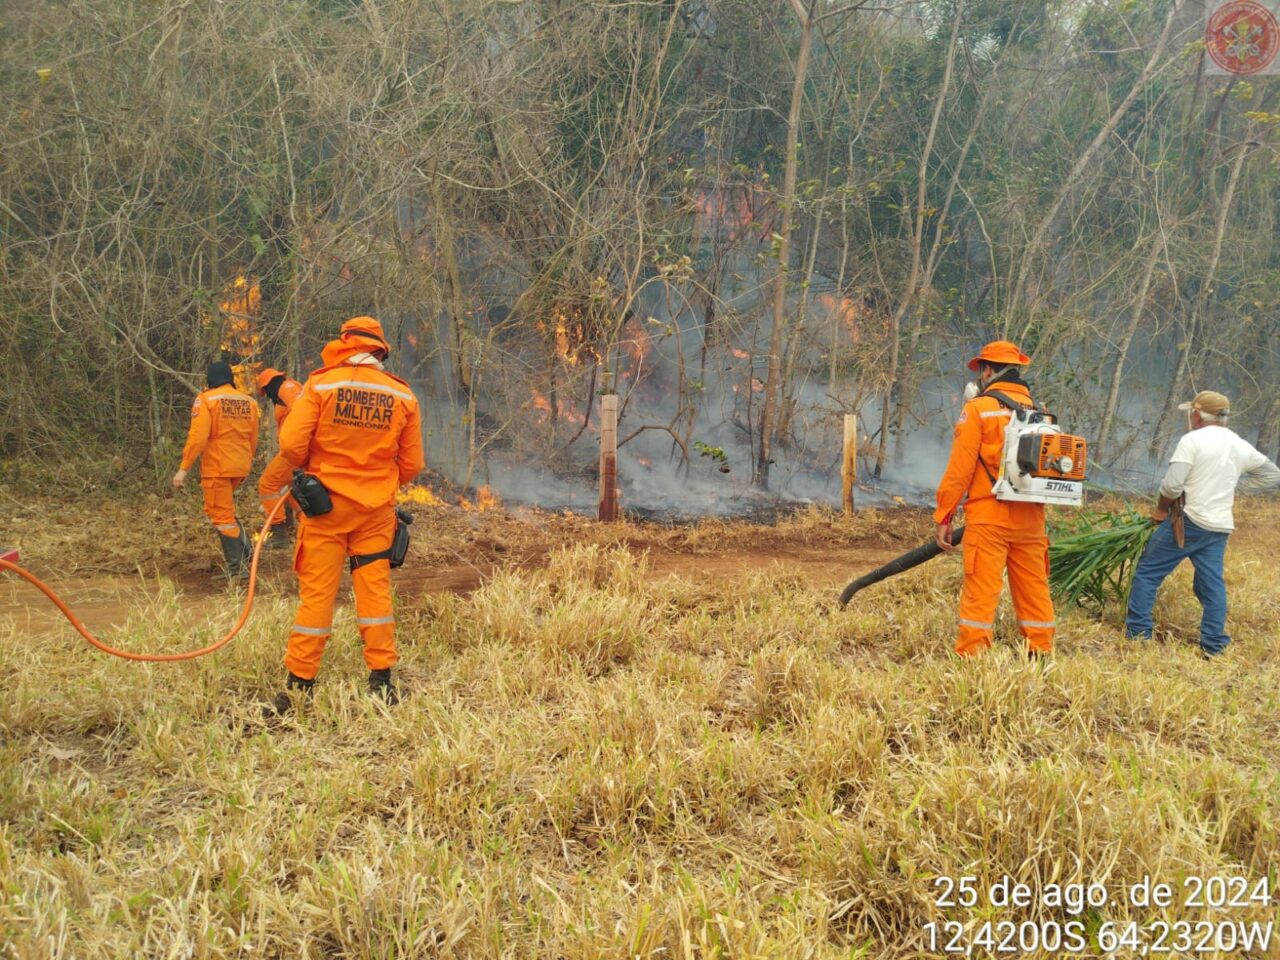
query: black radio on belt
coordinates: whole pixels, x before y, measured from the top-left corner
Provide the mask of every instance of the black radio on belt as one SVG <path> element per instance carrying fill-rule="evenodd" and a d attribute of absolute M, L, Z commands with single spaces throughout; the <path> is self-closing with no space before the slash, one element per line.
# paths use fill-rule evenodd
<path fill-rule="evenodd" d="M 315 517 L 329 513 L 333 506 L 329 493 L 316 476 L 306 473 L 300 468 L 294 470 L 291 485 L 291 493 L 305 517 Z"/>
<path fill-rule="evenodd" d="M 350 568 L 353 572 L 360 567 L 378 560 L 387 559 L 392 569 L 400 568 L 406 559 L 410 543 L 409 527 L 413 522 L 413 515 L 402 508 L 395 508 L 396 522 L 392 544 L 387 550 L 365 555 L 355 555 L 350 558 Z"/>

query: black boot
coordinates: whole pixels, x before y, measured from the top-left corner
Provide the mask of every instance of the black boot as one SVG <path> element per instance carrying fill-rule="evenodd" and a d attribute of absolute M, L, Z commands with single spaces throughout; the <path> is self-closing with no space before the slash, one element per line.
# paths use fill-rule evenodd
<path fill-rule="evenodd" d="M 242 529 L 240 535 L 235 537 L 230 537 L 220 533 L 219 537 L 224 557 L 226 577 L 232 581 L 242 580 L 248 578 L 249 568 L 246 557 L 251 553 L 251 548 L 247 552 L 246 547 L 249 540 Z"/>
<path fill-rule="evenodd" d="M 369 695 L 381 697 L 389 705 L 393 706 L 399 703 L 400 698 L 398 691 L 391 678 L 391 668 L 372 670 L 369 675 Z"/>
<path fill-rule="evenodd" d="M 290 712 L 293 707 L 293 696 L 290 691 L 299 691 L 309 699 L 313 696 L 314 679 L 304 679 L 296 676 L 290 672 L 287 678 L 286 689 L 277 694 L 270 705 L 264 706 L 264 712 L 269 716 L 273 713 L 277 716 L 282 716 Z"/>

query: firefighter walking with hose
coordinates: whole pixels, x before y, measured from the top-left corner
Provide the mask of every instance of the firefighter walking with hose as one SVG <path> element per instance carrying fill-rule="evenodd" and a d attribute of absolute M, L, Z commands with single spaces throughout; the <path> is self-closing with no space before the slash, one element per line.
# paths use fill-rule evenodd
<path fill-rule="evenodd" d="M 274 699 L 275 713 L 287 713 L 293 706 L 291 692 L 311 693 L 332 626 L 333 610 L 344 564 L 350 564 L 359 633 L 362 638 L 370 692 L 393 704 L 399 698 L 390 673 L 397 659 L 390 575 L 393 541 L 397 535 L 396 488 L 414 479 L 425 466 L 418 403 L 409 385 L 382 368 L 391 350 L 377 319 L 361 315 L 342 324 L 339 339 L 329 342 L 322 351 L 323 367 L 310 376 L 282 426 L 279 456 L 302 473 L 294 476 L 320 491 L 318 510 L 312 497 L 299 497 L 303 510 L 294 562 L 299 582 L 299 606 L 283 661 L 288 671 L 287 688 Z"/>
<path fill-rule="evenodd" d="M 205 513 L 217 531 L 225 560 L 227 576 L 233 580 L 248 578 L 252 543 L 235 515 L 234 492 L 249 472 L 258 440 L 260 414 L 256 401 L 235 389 L 232 370 L 226 362 L 219 361 L 209 364 L 206 374 L 208 388 L 197 396 L 193 405 L 191 422 L 179 469 L 172 478 L 173 488 L 181 488 L 196 460 L 201 459 L 201 480 Z"/>
<path fill-rule="evenodd" d="M 1035 407 L 1022 371 L 1030 359 L 1011 341 L 989 342 L 967 366 L 979 375 L 976 395 L 966 402 L 956 425 L 948 464 L 936 492 L 936 544 L 947 553 L 955 549 L 950 535 L 957 510 L 963 505 L 965 514 L 964 573 L 955 650 L 961 656 L 978 655 L 991 647 L 995 618 L 1006 569 L 1019 628 L 1032 655 L 1048 655 L 1053 649 L 1056 621 L 1048 583 L 1048 540 L 1043 503 L 998 501 L 993 490 L 1000 470 L 1006 430 L 1015 409 Z"/>

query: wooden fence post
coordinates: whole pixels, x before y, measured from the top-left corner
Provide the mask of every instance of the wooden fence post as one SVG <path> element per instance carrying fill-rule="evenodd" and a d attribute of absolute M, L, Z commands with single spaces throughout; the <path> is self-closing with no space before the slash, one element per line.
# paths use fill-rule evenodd
<path fill-rule="evenodd" d="M 856 460 L 857 452 L 856 415 L 847 413 L 844 417 L 843 430 L 842 493 L 843 511 L 845 515 L 850 515 L 853 510 L 853 490 L 857 475 L 857 465 Z"/>
<path fill-rule="evenodd" d="M 600 472 L 599 521 L 613 522 L 617 519 L 618 502 L 617 489 L 617 424 L 618 398 L 617 394 L 608 394 L 601 397 L 600 458 Z"/>

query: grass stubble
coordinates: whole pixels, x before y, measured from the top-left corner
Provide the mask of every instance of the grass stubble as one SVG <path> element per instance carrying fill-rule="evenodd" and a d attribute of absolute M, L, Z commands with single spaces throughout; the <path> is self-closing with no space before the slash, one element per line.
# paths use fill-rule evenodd
<path fill-rule="evenodd" d="M 368 699 L 350 607 L 341 607 L 314 702 L 289 720 L 264 721 L 259 704 L 278 689 L 292 600 L 268 594 L 246 632 L 220 655 L 184 665 L 136 665 L 99 656 L 65 628 L 34 637 L 0 623 L 0 956 L 24 960 L 93 957 L 405 958 L 410 957 L 900 957 L 928 955 L 924 924 L 947 919 L 1072 919 L 1061 909 L 939 909 L 935 877 L 973 875 L 983 889 L 1006 875 L 1039 891 L 1049 883 L 1104 883 L 1113 903 L 1081 920 L 1201 919 L 1200 909 L 1135 910 L 1121 891 L 1144 876 L 1180 887 L 1185 876 L 1276 877 L 1280 856 L 1280 646 L 1273 543 L 1269 534 L 1234 541 L 1227 558 L 1234 643 L 1226 657 L 1203 663 L 1194 644 L 1198 611 L 1184 570 L 1162 595 L 1155 643 L 1123 642 L 1114 608 L 1105 621 L 1063 610 L 1058 655 L 1048 666 L 1025 662 L 1007 641 L 986 657 L 962 663 L 949 655 L 961 562 L 941 559 L 862 593 L 843 615 L 832 612 L 833 593 L 777 566 L 721 582 L 649 574 L 646 557 L 614 541 L 559 544 L 540 566 L 502 568 L 472 594 L 428 593 L 400 601 L 400 677 L 411 696 L 391 711 Z M 173 625 L 188 621 L 180 591 L 167 590 L 130 621 L 121 635 L 141 649 L 183 644 Z M 813 512 L 768 533 L 798 543 L 841 520 Z M 701 552 L 751 536 L 714 523 L 687 543 Z M 1255 502 L 1241 509 L 1243 524 L 1274 530 L 1280 510 Z M 1262 909 L 1230 912 L 1230 919 L 1273 919 Z M 1012 636 L 1012 616 L 1002 608 L 1000 632 Z"/>

